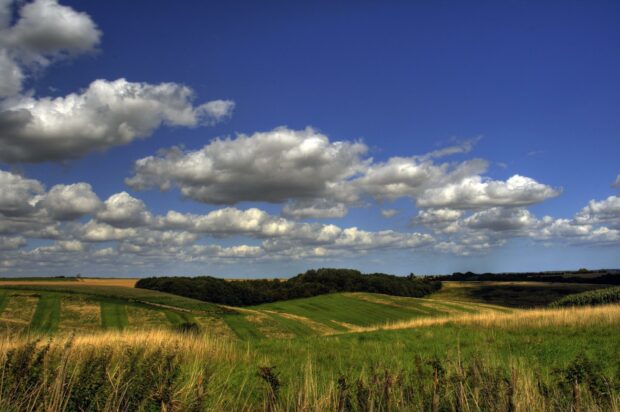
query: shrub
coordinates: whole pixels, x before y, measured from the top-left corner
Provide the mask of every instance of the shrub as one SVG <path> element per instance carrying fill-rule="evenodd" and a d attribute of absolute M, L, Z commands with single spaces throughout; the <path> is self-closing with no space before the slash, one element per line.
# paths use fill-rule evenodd
<path fill-rule="evenodd" d="M 613 288 L 600 289 L 566 296 L 550 304 L 551 307 L 583 306 L 593 305 L 591 306 L 620 303 L 620 287 L 615 287 Z"/>

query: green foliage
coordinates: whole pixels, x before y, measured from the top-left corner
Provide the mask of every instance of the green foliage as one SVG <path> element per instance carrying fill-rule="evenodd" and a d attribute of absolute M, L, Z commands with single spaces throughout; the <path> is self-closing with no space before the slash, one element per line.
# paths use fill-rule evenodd
<path fill-rule="evenodd" d="M 180 366 L 176 351 L 164 352 L 160 350 L 147 354 L 142 348 L 129 350 L 123 373 L 123 389 L 127 395 L 121 401 L 119 410 L 132 410 L 152 411 L 171 410 L 172 406 L 175 383 L 180 373 Z"/>
<path fill-rule="evenodd" d="M 507 282 L 490 282 L 468 281 L 466 282 L 449 282 L 438 292 L 431 297 L 442 299 L 475 301 L 515 308 L 528 308 L 545 306 L 565 296 L 586 291 L 602 289 L 610 286 L 602 285 L 571 283 L 520 282 L 513 283 Z"/>
<path fill-rule="evenodd" d="M 620 287 L 610 288 L 602 289 L 569 295 L 557 300 L 549 305 L 552 307 L 585 306 L 591 305 L 590 306 L 610 304 L 620 303 Z"/>
<path fill-rule="evenodd" d="M 107 395 L 112 389 L 111 384 L 107 374 L 111 364 L 112 354 L 110 348 L 105 348 L 101 351 L 90 350 L 84 357 L 77 369 L 75 380 L 67 402 L 67 409 L 71 410 L 88 412 L 102 410 L 106 402 Z"/>
<path fill-rule="evenodd" d="M 617 270 L 602 269 L 598 270 L 590 270 L 583 268 L 576 271 L 526 272 L 508 273 L 485 273 L 479 274 L 471 272 L 462 273 L 457 271 L 451 275 L 430 276 L 432 279 L 444 281 L 482 281 L 505 282 L 543 282 L 566 283 L 580 283 L 610 285 L 620 285 L 620 272 Z"/>
<path fill-rule="evenodd" d="M 414 276 L 402 277 L 377 273 L 365 275 L 356 270 L 342 269 L 320 269 L 308 271 L 285 281 L 273 280 L 249 280 L 231 281 L 210 277 L 159 277 L 140 279 L 135 288 L 151 289 L 210 302 L 238 306 L 246 306 L 278 301 L 309 297 L 338 292 L 364 292 L 379 293 L 399 296 L 418 297 L 424 296 L 437 290 L 442 286 L 439 282 L 429 282 Z"/>
<path fill-rule="evenodd" d="M 33 340 L 8 351 L 3 360 L 1 394 L 3 399 L 7 400 L 9 404 L 18 402 L 26 398 L 34 388 L 41 386 L 46 381 L 46 375 L 54 373 L 47 366 L 45 360 L 50 347 L 49 343 L 39 347 L 39 340 Z"/>

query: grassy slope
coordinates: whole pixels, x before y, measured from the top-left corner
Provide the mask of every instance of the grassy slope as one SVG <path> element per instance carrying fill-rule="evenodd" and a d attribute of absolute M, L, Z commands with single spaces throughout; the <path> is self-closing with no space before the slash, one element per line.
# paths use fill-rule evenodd
<path fill-rule="evenodd" d="M 449 382 L 458 376 L 458 365 L 465 365 L 467 375 L 471 365 L 483 365 L 482 374 L 501 368 L 502 376 L 493 375 L 489 379 L 509 378 L 516 373 L 518 382 L 533 383 L 530 388 L 537 389 L 536 381 L 524 381 L 535 378 L 544 384 L 556 382 L 562 378 L 553 369 L 564 368 L 584 351 L 609 376 L 616 375 L 620 354 L 620 306 L 606 308 L 542 311 L 535 317 L 520 316 L 523 312 L 515 312 L 515 321 L 504 322 L 510 314 L 489 315 L 488 321 L 479 323 L 455 322 L 410 329 L 390 330 L 299 339 L 266 339 L 243 342 L 220 341 L 198 336 L 158 331 L 151 335 L 140 332 L 129 334 L 96 334 L 75 339 L 69 351 L 79 352 L 83 346 L 111 349 L 115 354 L 118 367 L 127 368 L 126 348 L 131 346 L 143 348 L 159 357 L 163 354 L 174 353 L 180 356 L 183 367 L 195 372 L 179 375 L 189 385 L 196 384 L 196 374 L 208 371 L 208 391 L 207 403 L 214 402 L 209 410 L 261 410 L 266 386 L 256 375 L 260 366 L 273 366 L 282 385 L 280 399 L 283 405 L 295 405 L 300 396 L 319 400 L 311 410 L 337 410 L 320 405 L 330 396 L 337 399 L 336 382 L 341 375 L 354 389 L 359 378 L 367 383 L 377 377 L 380 385 L 382 377 L 390 375 L 397 382 L 399 376 L 412 379 L 413 384 L 431 385 L 428 372 L 426 381 L 416 380 L 416 370 L 429 368 L 429 360 L 437 357 L 447 371 L 451 371 Z M 65 350 L 61 338 L 54 343 L 63 354 Z M 197 392 L 195 388 L 190 391 L 177 391 L 174 396 Z M 517 399 L 525 399 L 522 386 Z M 516 410 L 541 410 L 522 407 Z M 494 386 L 486 386 L 484 390 L 494 390 Z M 0 340 L 0 354 L 4 349 Z M 566 396 L 570 399 L 570 389 Z"/>
<path fill-rule="evenodd" d="M 73 284 L 24 285 L 0 285 L 0 294 L 31 293 L 41 297 L 30 326 L 39 330 L 53 331 L 58 329 L 61 296 L 81 296 L 101 306 L 101 323 L 104 328 L 122 329 L 127 328 L 156 327 L 154 319 L 159 317 L 165 326 L 197 321 L 196 316 L 209 316 L 223 319 L 227 327 L 243 340 L 262 338 L 289 338 L 342 333 L 359 328 L 419 319 L 454 316 L 484 312 L 512 312 L 509 308 L 482 302 L 494 301 L 506 304 L 506 299 L 510 299 L 509 305 L 520 306 L 539 300 L 546 292 L 550 297 L 562 293 L 593 288 L 589 285 L 573 285 L 473 282 L 447 282 L 442 290 L 428 298 L 409 298 L 367 293 L 340 293 L 266 304 L 248 308 L 229 309 L 212 304 L 159 292 L 118 286 Z"/>
<path fill-rule="evenodd" d="M 218 358 L 217 351 L 195 351 L 182 356 L 198 356 L 197 360 L 189 362 L 186 366 L 199 365 L 215 372 L 209 378 L 209 391 L 214 394 L 212 398 L 230 402 L 229 408 L 214 408 L 232 410 L 249 400 L 259 402 L 264 391 L 263 383 L 255 376 L 258 366 L 276 366 L 280 380 L 284 383 L 282 397 L 294 403 L 300 388 L 314 387 L 312 394 L 333 390 L 337 378 L 342 375 L 352 384 L 360 377 L 368 378 L 372 371 L 413 374 L 418 364 L 436 356 L 449 361 L 445 366 L 452 369 L 460 361 L 467 365 L 481 358 L 487 366 L 505 368 L 508 377 L 513 366 L 529 374 L 541 376 L 544 382 L 556 379 L 554 368 L 565 368 L 579 353 L 585 353 L 611 375 L 616 374 L 620 358 L 620 306 L 610 306 L 609 312 L 587 312 L 583 309 L 549 311 L 548 319 L 557 319 L 550 323 L 531 316 L 532 311 L 515 311 L 474 301 L 469 293 L 451 285 L 429 299 L 404 298 L 366 293 L 335 294 L 263 305 L 240 310 L 240 315 L 224 314 L 225 322 L 246 342 L 222 341 L 222 347 L 235 353 Z M 133 302 L 97 297 L 101 305 L 101 321 L 104 326 L 119 330 L 128 327 L 127 312 L 132 310 Z M 328 332 L 346 332 L 350 326 L 362 327 L 391 322 L 430 319 L 447 322 L 392 330 L 379 330 L 362 333 L 342 333 L 332 336 L 315 336 Z M 42 312 L 40 325 L 54 325 L 43 313 L 54 312 L 54 300 L 63 294 L 47 292 L 37 292 L 42 297 L 37 301 L 33 298 L 37 308 L 33 320 Z M 170 312 L 165 317 L 170 324 L 177 324 L 193 318 L 192 314 L 185 312 Z M 90 344 L 119 348 L 111 338 L 93 336 Z M 3 294 L 33 294 L 28 290 L 0 290 L 0 307 Z M 141 344 L 155 351 L 159 346 L 154 340 L 146 339 Z M 300 339 L 256 339 L 274 336 L 304 337 Z M 171 332 L 164 332 L 171 335 L 169 340 L 191 338 Z M 122 336 L 137 345 L 133 339 L 142 331 Z M 476 320 L 477 314 L 488 315 L 488 319 Z M 7 295 L 4 300 L 5 305 L 13 298 Z M 168 309 L 150 307 L 154 312 Z M 451 316 L 457 316 L 459 320 L 446 320 Z M 548 315 L 541 310 L 541 319 Z"/>
<path fill-rule="evenodd" d="M 48 333 L 57 331 L 61 327 L 65 329 L 81 330 L 81 322 L 86 326 L 92 327 L 88 318 L 92 318 L 92 313 L 81 314 L 79 310 L 71 313 L 72 318 L 63 320 L 62 302 L 74 302 L 78 299 L 87 304 L 95 305 L 100 316 L 102 328 L 121 330 L 126 328 L 139 329 L 178 325 L 185 322 L 195 322 L 197 317 L 212 316 L 222 311 L 217 306 L 206 303 L 164 294 L 157 292 L 137 290 L 124 287 L 106 286 L 87 286 L 75 285 L 64 286 L 34 284 L 30 286 L 18 285 L 0 286 L 0 315 L 7 304 L 11 303 L 24 319 L 17 320 L 11 311 L 0 324 L 10 325 L 12 330 L 28 330 Z M 177 309 L 171 305 L 181 302 L 181 307 Z M 196 309 L 189 313 L 189 307 Z"/>
<path fill-rule="evenodd" d="M 99 298 L 120 299 L 135 302 L 142 302 L 147 304 L 165 306 L 192 311 L 198 314 L 214 314 L 222 312 L 222 309 L 217 305 L 171 294 L 149 290 L 132 288 L 120 286 L 88 285 L 67 282 L 67 284 L 51 285 L 0 285 L 0 289 L 20 290 L 77 294 Z"/>
<path fill-rule="evenodd" d="M 260 305 L 240 310 L 239 314 L 232 314 L 224 317 L 229 327 L 242 339 L 270 337 L 300 337 L 344 332 L 359 327 L 384 324 L 419 318 L 446 316 L 457 314 L 477 313 L 483 311 L 507 311 L 507 309 L 488 305 L 482 305 L 472 302 L 455 302 L 425 299 L 398 297 L 368 293 L 338 293 L 306 298 Z"/>
<path fill-rule="evenodd" d="M 374 332 L 310 338 L 285 341 L 281 340 L 260 340 L 252 343 L 257 358 L 264 359 L 264 364 L 277 365 L 285 380 L 293 380 L 308 359 L 313 365 L 316 372 L 334 376 L 341 374 L 356 377 L 371 365 L 395 371 L 412 367 L 417 356 L 460 358 L 467 362 L 476 357 L 482 357 L 494 364 L 509 365 L 512 359 L 550 376 L 555 367 L 563 367 L 580 353 L 584 352 L 603 366 L 610 373 L 615 373 L 620 359 L 620 318 L 617 311 L 609 321 L 557 326 L 549 325 L 538 327 L 535 322 L 516 323 L 498 328 L 491 325 L 457 323 L 398 330 L 382 330 Z"/>

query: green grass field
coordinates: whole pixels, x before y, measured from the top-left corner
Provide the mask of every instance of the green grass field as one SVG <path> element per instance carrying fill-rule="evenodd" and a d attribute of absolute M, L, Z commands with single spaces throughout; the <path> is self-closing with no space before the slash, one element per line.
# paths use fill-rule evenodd
<path fill-rule="evenodd" d="M 582 411 L 613 410 L 620 402 L 620 384 L 620 306 L 537 310 L 521 309 L 495 304 L 514 295 L 517 285 L 523 295 L 517 307 L 540 303 L 545 290 L 555 294 L 584 289 L 584 285 L 559 288 L 552 284 L 526 285 L 448 284 L 445 289 L 426 298 L 409 298 L 367 293 L 339 293 L 241 308 L 229 308 L 126 287 L 71 285 L 0 285 L 0 331 L 11 337 L 0 341 L 6 387 L 18 392 L 0 392 L 0 410 L 33 402 L 32 393 L 26 390 L 23 398 L 7 398 L 7 393 L 19 393 L 24 378 L 41 389 L 34 395 L 49 403 L 53 393 L 70 393 L 67 404 L 76 409 L 83 408 L 84 394 L 132 410 L 194 410 L 372 410 L 376 411 L 431 410 L 437 393 L 441 393 L 436 410 L 515 410 L 575 410 L 577 403 Z M 30 337 L 44 336 L 55 335 L 48 352 L 39 355 L 27 342 Z M 46 379 L 28 375 L 38 360 L 45 358 Z M 580 397 L 576 402 L 570 379 L 576 369 L 581 375 Z M 202 325 L 198 333 L 184 333 L 179 326 L 189 323 Z M 65 378 L 51 379 L 64 361 L 69 369 Z M 29 364 L 27 369 L 19 369 L 16 359 Z M 487 289 L 495 287 L 491 300 Z M 273 392 L 274 381 L 278 383 L 275 398 Z M 66 339 L 76 333 L 70 345 Z"/>
<path fill-rule="evenodd" d="M 237 314 L 229 314 L 224 317 L 225 321 L 238 337 L 245 339 L 283 337 L 303 337 L 315 335 L 326 335 L 346 332 L 357 328 L 421 318 L 444 317 L 459 314 L 470 314 L 484 312 L 511 312 L 506 308 L 473 302 L 439 300 L 399 297 L 368 293 L 337 293 L 308 298 L 277 302 L 240 309 Z"/>
<path fill-rule="evenodd" d="M 529 283 L 447 282 L 442 290 L 426 298 L 409 298 L 367 293 L 339 293 L 272 303 L 244 308 L 230 308 L 155 291 L 108 285 L 89 285 L 65 282 L 40 284 L 25 285 L 0 285 L 0 315 L 5 306 L 9 305 L 11 311 L 22 311 L 19 320 L 13 315 L 1 321 L 13 330 L 33 330 L 52 333 L 59 329 L 79 331 L 82 317 L 85 330 L 93 330 L 93 318 L 100 328 L 118 330 L 163 327 L 175 327 L 185 323 L 201 323 L 200 318 L 221 319 L 219 334 L 233 334 L 242 340 L 304 337 L 345 333 L 360 328 L 410 320 L 490 312 L 509 313 L 516 307 L 537 305 L 568 293 L 594 289 L 600 286 Z M 63 302 L 68 302 L 72 297 L 98 307 L 98 314 L 74 307 L 70 318 L 63 314 Z"/>
<path fill-rule="evenodd" d="M 54 294 L 45 294 L 40 297 L 37 304 L 33 317 L 30 323 L 30 327 L 34 330 L 50 333 L 51 332 L 55 332 L 58 328 L 61 310 L 61 296 Z"/>

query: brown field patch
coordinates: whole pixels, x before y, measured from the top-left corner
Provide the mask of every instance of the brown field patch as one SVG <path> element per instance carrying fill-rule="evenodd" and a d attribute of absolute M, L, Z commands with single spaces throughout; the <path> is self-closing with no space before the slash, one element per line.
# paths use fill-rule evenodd
<path fill-rule="evenodd" d="M 61 316 L 59 328 L 62 331 L 91 331 L 99 329 L 101 326 L 100 303 L 91 301 L 77 297 L 64 297 L 61 301 Z"/>
<path fill-rule="evenodd" d="M 0 286 L 34 286 L 32 285 L 41 286 L 39 285 L 50 286 L 74 285 L 78 284 L 82 285 L 109 286 L 119 286 L 123 287 L 134 288 L 138 280 L 137 278 L 81 278 L 73 280 L 55 281 L 46 279 L 40 280 L 33 279 L 29 280 L 12 280 L 4 278 L 0 282 Z"/>
<path fill-rule="evenodd" d="M 87 285 L 110 286 L 119 286 L 123 287 L 134 288 L 138 280 L 137 278 L 82 278 L 78 283 Z"/>
<path fill-rule="evenodd" d="M 196 317 L 195 320 L 199 325 L 204 332 L 209 336 L 220 338 L 235 339 L 236 335 L 225 322 L 222 318 L 208 317 Z"/>
<path fill-rule="evenodd" d="M 258 312 L 258 313 L 244 316 L 246 320 L 254 324 L 259 331 L 265 336 L 271 338 L 292 338 L 296 336 L 292 333 L 281 329 L 276 320 L 266 313 L 262 313 Z"/>
<path fill-rule="evenodd" d="M 150 309 L 138 306 L 127 305 L 127 312 L 129 327 L 131 329 L 143 329 L 167 327 L 170 325 L 165 315 L 162 311 Z"/>
<path fill-rule="evenodd" d="M 28 328 L 36 307 L 38 300 L 37 296 L 15 294 L 7 297 L 8 301 L 5 308 L 0 317 L 0 324 L 4 327 L 11 330 Z"/>

